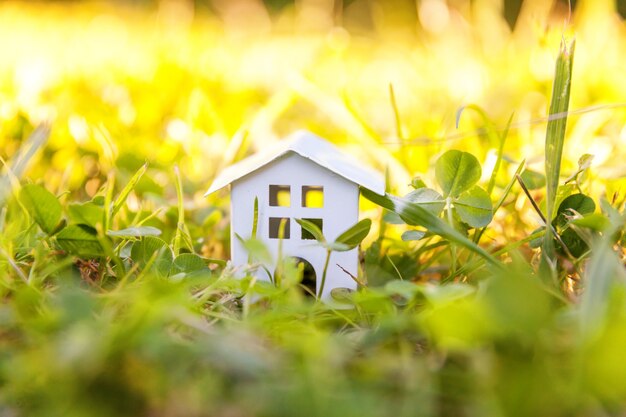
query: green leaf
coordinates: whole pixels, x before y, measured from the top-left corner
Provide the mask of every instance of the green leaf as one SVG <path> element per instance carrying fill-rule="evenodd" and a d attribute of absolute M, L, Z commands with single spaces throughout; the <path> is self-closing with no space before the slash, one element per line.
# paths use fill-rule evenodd
<path fill-rule="evenodd" d="M 555 207 L 559 207 L 564 200 L 571 195 L 578 194 L 579 190 L 575 184 L 569 183 L 571 184 L 565 184 L 558 187 L 555 203 Z M 552 215 L 552 222 L 556 218 L 557 212 L 556 209 Z M 545 204 L 542 204 L 542 208 L 546 208 Z"/>
<path fill-rule="evenodd" d="M 547 189 L 546 194 L 546 217 L 550 222 L 553 217 L 560 175 L 562 154 L 564 142 L 570 94 L 575 40 L 568 46 L 562 40 L 560 51 L 557 59 L 549 115 L 550 119 L 547 126 L 545 145 L 545 165 Z M 542 260 L 544 265 L 550 266 L 550 270 L 554 279 L 554 266 L 556 259 L 552 228 L 548 227 L 544 239 L 542 254 Z"/>
<path fill-rule="evenodd" d="M 459 232 L 426 209 L 418 205 L 401 198 L 388 194 L 384 196 L 379 195 L 363 187 L 361 190 L 363 196 L 374 203 L 398 214 L 410 225 L 418 226 L 423 226 L 433 233 L 441 236 L 478 254 L 493 265 L 500 267 L 499 262 L 491 255 Z"/>
<path fill-rule="evenodd" d="M 478 186 L 475 186 L 467 192 L 460 195 L 458 199 L 454 201 L 454 207 L 459 218 L 471 227 L 483 227 L 489 224 L 493 218 L 492 205 L 488 193 Z"/>
<path fill-rule="evenodd" d="M 400 238 L 404 241 L 416 241 L 421 239 L 425 236 L 425 232 L 424 231 L 412 230 L 408 230 L 404 232 L 403 232 Z"/>
<path fill-rule="evenodd" d="M 453 283 L 446 285 L 427 285 L 423 286 L 423 293 L 428 301 L 433 305 L 444 305 L 468 297 L 476 292 L 476 288 L 470 285 L 461 283 Z"/>
<path fill-rule="evenodd" d="M 248 263 L 252 263 L 254 261 L 259 261 L 266 264 L 273 263 L 272 256 L 269 251 L 264 242 L 258 239 L 254 238 L 249 239 L 245 240 L 240 236 L 236 233 L 236 238 L 240 241 L 248 253 Z"/>
<path fill-rule="evenodd" d="M 617 229 L 621 229 L 624 223 L 624 219 L 622 215 L 616 208 L 611 205 L 611 204 L 606 198 L 602 197 L 600 200 L 600 204 L 602 211 L 606 216 L 610 222 L 612 227 Z"/>
<path fill-rule="evenodd" d="M 154 227 L 148 226 L 141 226 L 139 227 L 131 227 L 116 231 L 107 231 L 107 235 L 115 237 L 128 238 L 148 236 L 158 236 L 163 232 L 159 229 Z"/>
<path fill-rule="evenodd" d="M 328 250 L 339 252 L 349 251 L 350 250 L 354 248 L 350 246 L 343 243 L 337 242 L 327 242 L 323 244 L 323 247 Z"/>
<path fill-rule="evenodd" d="M 144 268 L 149 265 L 151 265 L 150 269 L 155 271 L 160 276 L 167 276 L 170 270 L 173 260 L 173 254 L 166 242 L 159 238 L 151 236 L 147 236 L 134 243 L 131 250 L 131 257 L 134 262 L 139 264 Z"/>
<path fill-rule="evenodd" d="M 559 234 L 562 241 L 567 247 L 569 251 L 574 257 L 578 258 L 582 256 L 583 254 L 589 250 L 589 247 L 583 239 L 572 228 L 568 228 Z"/>
<path fill-rule="evenodd" d="M 371 226 L 371 219 L 363 219 L 342 233 L 336 238 L 334 243 L 342 244 L 346 246 L 346 249 L 342 250 L 345 251 L 350 250 L 358 246 L 362 241 L 368 234 L 370 230 Z"/>
<path fill-rule="evenodd" d="M 330 290 L 330 294 L 333 300 L 343 303 L 353 303 L 353 298 L 355 291 L 351 289 L 347 288 L 340 287 L 336 287 Z"/>
<path fill-rule="evenodd" d="M 419 286 L 414 283 L 409 281 L 399 280 L 393 280 L 386 283 L 384 288 L 387 293 L 391 295 L 400 295 L 408 300 L 412 299 L 415 295 L 420 293 L 422 290 Z"/>
<path fill-rule="evenodd" d="M 529 241 L 529 247 L 536 249 L 541 247 L 543 240 L 543 234 L 540 235 L 540 236 L 533 239 Z M 545 226 L 541 226 L 541 227 L 535 229 L 531 234 L 531 236 L 537 234 L 541 232 L 545 232 Z"/>
<path fill-rule="evenodd" d="M 481 167 L 476 157 L 469 153 L 456 150 L 450 150 L 445 153 L 436 161 L 435 172 L 437 180 L 441 188 L 444 192 L 444 197 L 450 196 L 455 197 L 467 190 L 477 183 L 481 176 Z"/>
<path fill-rule="evenodd" d="M 581 174 L 591 167 L 594 157 L 594 155 L 590 154 L 583 154 L 578 161 L 578 170 L 565 180 L 565 184 L 577 179 L 579 176 Z"/>
<path fill-rule="evenodd" d="M 104 251 L 98 239 L 97 232 L 93 229 L 84 225 L 71 225 L 61 230 L 57 235 L 56 239 L 61 248 L 71 254 L 82 256 L 88 256 L 99 257 L 104 256 Z"/>
<path fill-rule="evenodd" d="M 420 205 L 428 210 L 434 214 L 434 215 L 439 216 L 443 210 L 445 206 L 445 202 L 440 194 L 436 191 L 432 189 L 426 188 L 421 188 L 410 192 L 404 197 L 408 200 L 412 202 Z"/>
<path fill-rule="evenodd" d="M 319 227 L 314 223 L 310 221 L 303 219 L 295 219 L 298 224 L 304 229 L 310 233 L 317 241 L 321 243 L 325 243 L 326 241 Z"/>
<path fill-rule="evenodd" d="M 400 217 L 397 213 L 389 212 L 391 211 L 384 210 L 383 219 L 383 221 L 389 224 L 401 225 L 405 224 L 405 223 Z"/>
<path fill-rule="evenodd" d="M 574 194 L 568 197 L 561 203 L 557 212 L 559 214 L 567 213 L 566 212 L 571 209 L 581 214 L 590 214 L 594 212 L 596 207 L 595 203 L 592 198 L 584 194 L 580 193 L 578 194 Z"/>
<path fill-rule="evenodd" d="M 24 206 L 30 215 L 45 233 L 52 234 L 61 220 L 62 212 L 62 207 L 57 198 L 42 186 L 33 184 L 22 186 L 19 197 L 21 202 Z"/>
<path fill-rule="evenodd" d="M 579 193 L 570 196 L 563 200 L 558 209 L 555 221 L 561 227 L 565 226 L 568 223 L 567 216 L 572 214 L 571 209 L 582 215 L 594 213 L 596 207 L 595 202 L 589 196 Z"/>
<path fill-rule="evenodd" d="M 170 272 L 170 276 L 182 273 L 189 275 L 190 274 L 199 272 L 204 271 L 208 273 L 211 271 L 208 268 L 205 260 L 201 257 L 195 254 L 189 253 L 185 253 L 178 255 L 174 260 Z"/>
<path fill-rule="evenodd" d="M 594 155 L 592 154 L 584 154 L 579 158 L 578 163 L 579 172 L 581 172 L 591 167 L 592 161 L 593 163 Z"/>
<path fill-rule="evenodd" d="M 70 218 L 73 223 L 87 225 L 96 229 L 97 224 L 102 224 L 104 216 L 104 209 L 103 207 L 92 202 L 89 202 L 81 204 L 76 203 L 68 205 L 68 213 Z"/>
<path fill-rule="evenodd" d="M 542 188 L 546 185 L 546 180 L 545 175 L 538 172 L 527 169 L 525 169 L 520 176 L 526 186 L 530 190 L 534 190 Z"/>
<path fill-rule="evenodd" d="M 416 176 L 418 177 L 414 177 L 411 181 L 410 186 L 415 189 L 426 188 L 426 183 L 420 178 L 422 177 Z"/>
<path fill-rule="evenodd" d="M 600 213 L 594 213 L 572 220 L 571 223 L 575 225 L 588 228 L 600 232 L 605 230 L 609 228 L 611 224 L 608 218 L 604 215 Z"/>

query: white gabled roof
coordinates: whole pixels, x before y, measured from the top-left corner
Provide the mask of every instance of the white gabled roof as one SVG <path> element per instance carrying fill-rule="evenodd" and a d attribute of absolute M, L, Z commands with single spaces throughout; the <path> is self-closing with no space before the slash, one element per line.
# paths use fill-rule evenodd
<path fill-rule="evenodd" d="M 385 183 L 382 176 L 344 153 L 327 141 L 307 131 L 298 131 L 290 136 L 287 140 L 279 142 L 258 153 L 251 156 L 225 169 L 216 177 L 204 196 L 208 195 L 255 171 L 264 166 L 291 152 L 295 153 L 310 160 L 344 178 L 380 195 L 384 195 L 385 189 Z"/>

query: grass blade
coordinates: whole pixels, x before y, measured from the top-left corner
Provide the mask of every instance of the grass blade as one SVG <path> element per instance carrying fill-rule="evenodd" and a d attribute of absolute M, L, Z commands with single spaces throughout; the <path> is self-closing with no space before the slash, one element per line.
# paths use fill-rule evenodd
<path fill-rule="evenodd" d="M 123 189 L 120 194 L 116 199 L 113 204 L 113 208 L 111 213 L 110 218 L 113 219 L 117 213 L 122 207 L 125 203 L 127 198 L 130 193 L 135 187 L 141 178 L 147 170 L 148 164 L 144 163 L 140 169 L 136 172 L 128 183 Z"/>
<path fill-rule="evenodd" d="M 572 69 L 575 40 L 568 45 L 562 40 L 560 50 L 556 63 L 556 67 L 546 135 L 545 148 L 545 163 L 547 190 L 546 195 L 546 213 L 547 223 L 551 222 L 553 217 L 560 173 L 561 163 L 565 134 L 570 95 Z M 542 266 L 544 270 L 548 269 L 550 275 L 554 277 L 556 254 L 554 242 L 554 233 L 551 228 L 547 228 L 542 247 Z"/>
<path fill-rule="evenodd" d="M 258 217 L 259 213 L 258 206 L 258 197 L 255 197 L 254 203 L 253 218 L 253 225 L 251 233 L 251 239 L 252 239 L 256 240 L 257 236 L 258 224 Z M 252 256 L 250 252 L 248 254 L 248 258 L 247 262 L 249 265 L 252 264 Z"/>
<path fill-rule="evenodd" d="M 184 214 L 184 205 L 183 196 L 182 181 L 179 168 L 175 165 L 174 169 L 175 177 L 175 185 L 177 196 L 178 219 L 176 231 L 174 239 L 174 253 L 176 257 L 181 253 L 181 249 L 186 249 L 193 253 L 193 245 L 189 231 L 185 223 Z"/>
<path fill-rule="evenodd" d="M 621 226 L 611 228 L 593 247 L 593 254 L 584 274 L 585 290 L 582 295 L 580 306 L 580 329 L 582 338 L 587 341 L 597 335 L 607 320 L 607 313 L 609 309 L 609 298 L 612 287 L 618 283 L 626 283 L 626 273 L 621 262 L 613 248 L 612 236 L 619 231 Z"/>
<path fill-rule="evenodd" d="M 403 133 L 401 119 L 397 103 L 394 89 L 393 84 L 389 83 L 389 90 L 391 103 L 394 114 L 394 119 L 397 137 L 403 142 L 405 137 Z"/>
<path fill-rule="evenodd" d="M 27 142 L 21 146 L 19 150 L 12 160 L 9 166 L 6 167 L 7 171 L 4 175 L 0 175 L 0 207 L 3 207 L 12 190 L 11 178 L 19 179 L 21 178 L 35 153 L 45 144 L 50 134 L 50 127 L 44 124 L 37 127 L 29 137 Z"/>
<path fill-rule="evenodd" d="M 398 214 L 410 225 L 419 225 L 425 227 L 430 231 L 447 239 L 451 242 L 460 245 L 481 256 L 491 264 L 495 266 L 500 267 L 499 261 L 486 251 L 426 209 L 403 199 L 389 194 L 382 196 L 363 188 L 362 195 L 370 201 Z"/>

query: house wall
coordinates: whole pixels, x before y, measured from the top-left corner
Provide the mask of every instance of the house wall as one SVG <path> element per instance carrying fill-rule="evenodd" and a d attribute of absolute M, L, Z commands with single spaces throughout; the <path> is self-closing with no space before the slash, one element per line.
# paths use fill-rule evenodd
<path fill-rule="evenodd" d="M 245 239 L 250 238 L 253 225 L 254 199 L 258 198 L 258 221 L 257 238 L 265 241 L 275 263 L 265 265 L 270 271 L 274 271 L 277 258 L 279 239 L 269 239 L 269 217 L 288 217 L 290 224 L 290 238 L 282 240 L 282 251 L 284 256 L 297 256 L 305 259 L 312 264 L 316 272 L 318 292 L 321 280 L 326 253 L 314 240 L 301 240 L 301 226 L 295 222 L 295 218 L 323 218 L 323 233 L 328 240 L 332 241 L 341 233 L 358 221 L 359 186 L 295 153 L 290 153 L 285 156 L 238 180 L 231 184 L 231 259 L 235 266 L 242 267 L 248 263 L 248 254 L 235 233 Z M 328 298 L 331 289 L 335 287 L 355 288 L 357 283 L 336 265 L 339 264 L 356 277 L 358 265 L 358 249 L 345 252 L 334 252 L 331 256 L 324 291 L 321 298 Z M 309 208 L 301 206 L 301 194 L 302 186 L 324 186 L 324 203 L 322 208 Z M 290 207 L 269 207 L 269 185 L 290 185 Z M 266 272 L 259 268 L 256 274 L 259 279 L 270 280 Z"/>

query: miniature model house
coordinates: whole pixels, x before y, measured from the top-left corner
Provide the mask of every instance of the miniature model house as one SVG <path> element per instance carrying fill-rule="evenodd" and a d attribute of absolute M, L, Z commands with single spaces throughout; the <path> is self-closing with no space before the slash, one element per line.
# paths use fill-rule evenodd
<path fill-rule="evenodd" d="M 317 244 L 313 237 L 297 223 L 294 219 L 306 219 L 318 225 L 328 241 L 332 241 L 341 233 L 358 221 L 359 187 L 364 187 L 378 194 L 384 194 L 384 180 L 377 174 L 340 151 L 328 142 L 308 132 L 302 131 L 294 134 L 286 140 L 227 168 L 216 177 L 206 194 L 210 194 L 230 184 L 231 188 L 231 257 L 233 265 L 243 268 L 248 262 L 248 254 L 238 236 L 245 240 L 251 237 L 254 218 L 254 200 L 258 198 L 258 221 L 256 238 L 263 241 L 276 261 L 279 252 L 280 224 L 284 222 L 282 237 L 282 255 L 296 258 L 303 263 L 306 276 L 302 283 L 314 294 L 318 294 L 326 254 L 325 250 Z M 358 267 L 358 248 L 345 252 L 334 252 L 331 257 L 322 298 L 328 298 L 331 290 L 336 287 L 355 288 L 357 283 L 344 271 L 356 276 Z M 265 265 L 256 272 L 258 279 L 271 280 L 268 271 L 273 272 L 277 265 Z"/>

